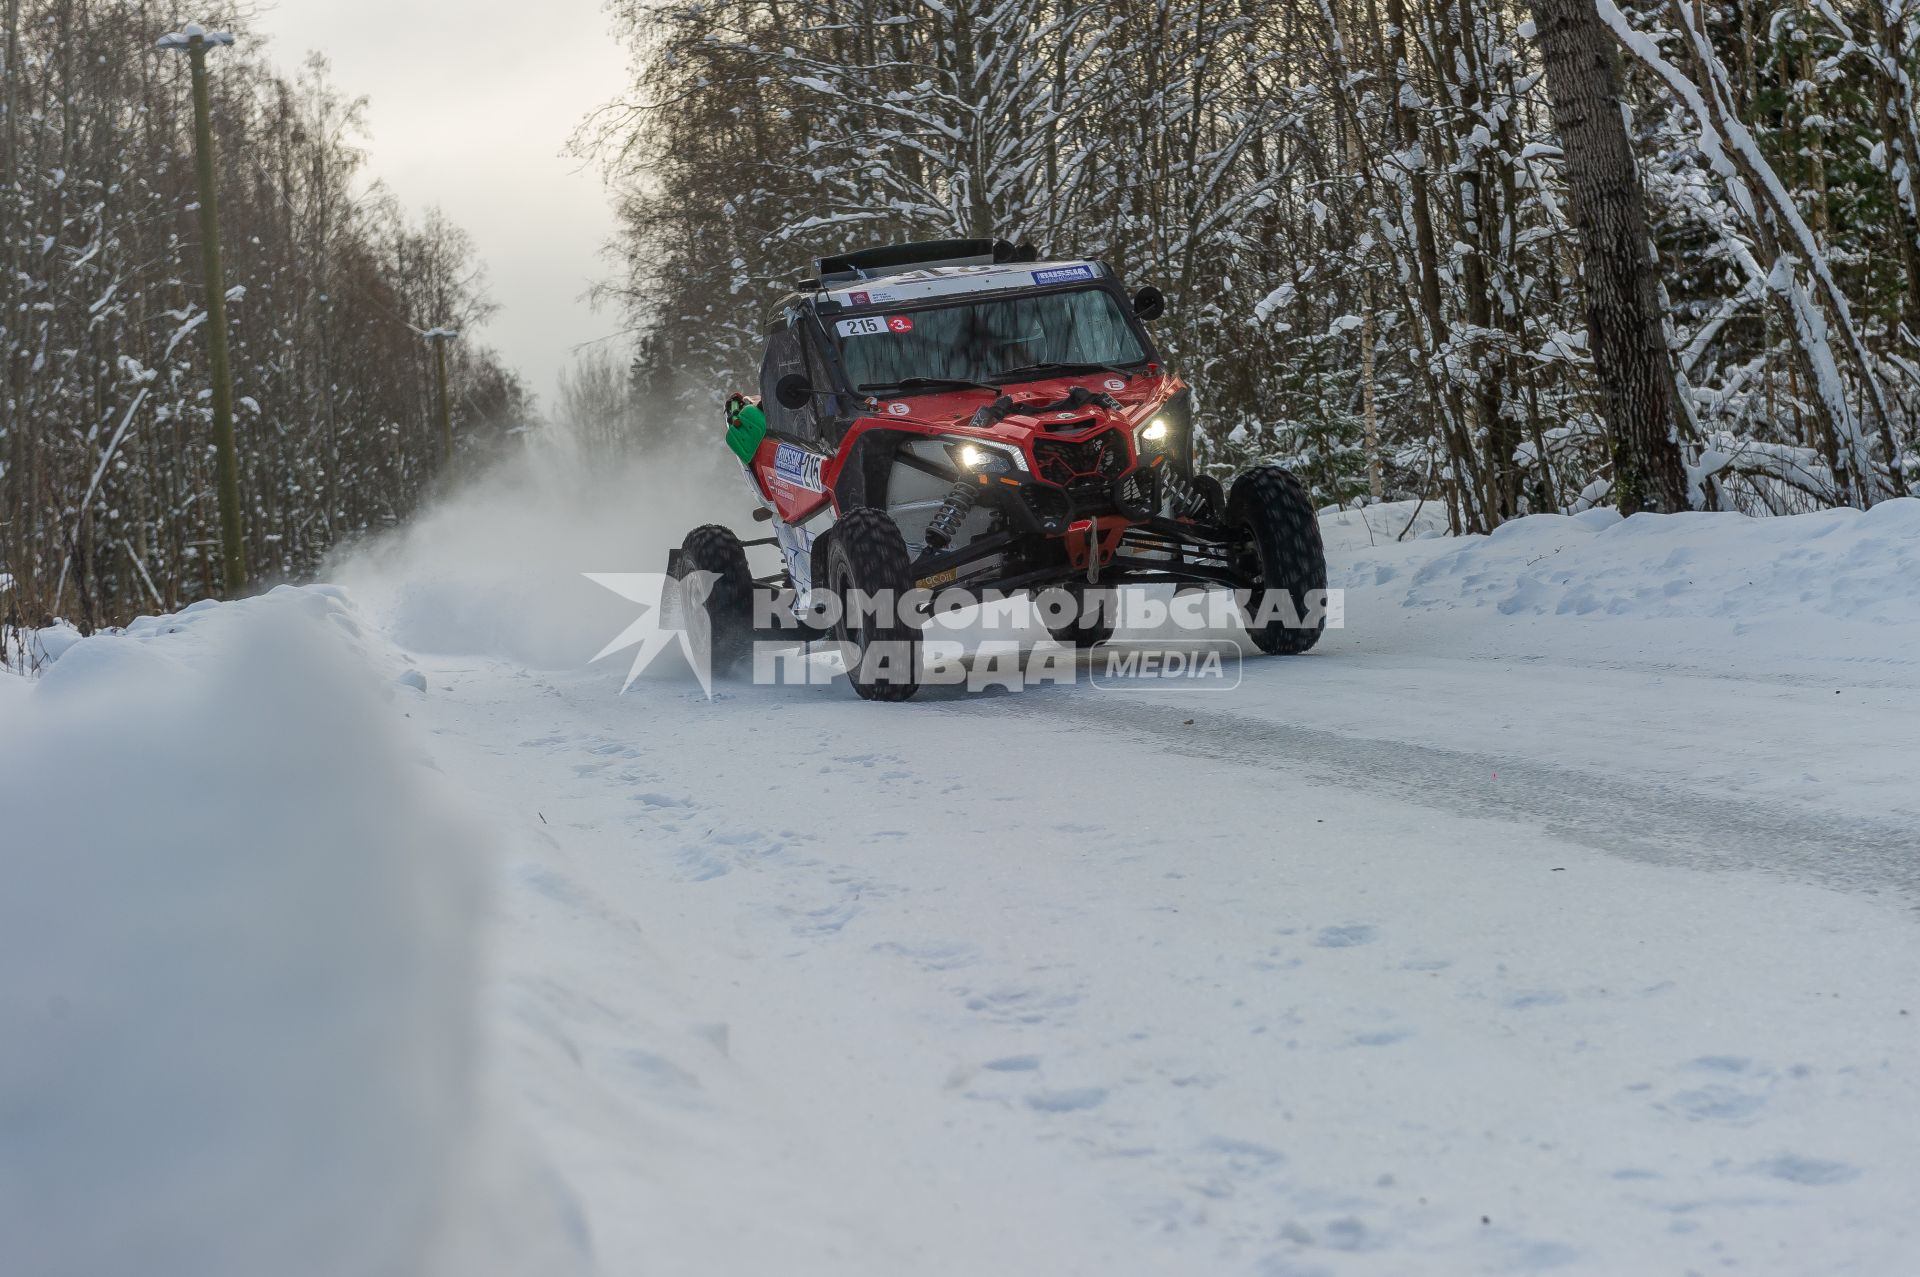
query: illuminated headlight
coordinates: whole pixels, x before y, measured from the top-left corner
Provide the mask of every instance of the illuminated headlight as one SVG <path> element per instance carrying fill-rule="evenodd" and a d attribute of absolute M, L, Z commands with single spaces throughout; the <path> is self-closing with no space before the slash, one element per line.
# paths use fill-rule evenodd
<path fill-rule="evenodd" d="M 979 474 L 999 473 L 1011 469 L 1011 462 L 1007 454 L 998 449 L 985 447 L 968 442 L 949 445 L 949 452 L 958 466 L 964 470 Z"/>
<path fill-rule="evenodd" d="M 1136 454 L 1146 457 L 1180 459 L 1188 454 L 1193 438 L 1193 418 L 1192 397 L 1189 389 L 1183 387 L 1156 408 L 1147 420 L 1134 428 L 1133 437 Z"/>

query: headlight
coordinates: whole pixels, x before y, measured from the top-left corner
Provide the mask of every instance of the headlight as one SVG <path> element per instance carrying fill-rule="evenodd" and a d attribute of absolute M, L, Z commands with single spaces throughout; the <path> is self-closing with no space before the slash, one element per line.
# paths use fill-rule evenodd
<path fill-rule="evenodd" d="M 1011 469 L 1013 464 L 1007 453 L 999 449 L 986 447 L 970 442 L 960 442 L 948 446 L 949 455 L 962 470 L 978 474 L 1000 473 Z"/>
<path fill-rule="evenodd" d="M 1148 419 L 1134 428 L 1133 437 L 1135 452 L 1145 461 L 1153 459 L 1181 461 L 1189 456 L 1193 440 L 1193 416 L 1191 391 L 1183 387 L 1154 410 Z"/>

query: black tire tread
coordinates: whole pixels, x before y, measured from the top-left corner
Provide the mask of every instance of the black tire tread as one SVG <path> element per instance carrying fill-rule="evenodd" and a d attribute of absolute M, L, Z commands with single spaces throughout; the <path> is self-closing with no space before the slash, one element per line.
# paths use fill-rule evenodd
<path fill-rule="evenodd" d="M 1227 523 L 1248 528 L 1253 534 L 1262 581 L 1248 600 L 1256 613 L 1267 590 L 1280 588 L 1290 594 L 1296 615 L 1305 615 L 1307 592 L 1326 589 L 1327 573 L 1324 547 L 1316 512 L 1308 492 L 1292 474 L 1278 465 L 1264 464 L 1248 469 L 1235 479 L 1227 503 Z M 1260 649 L 1270 654 L 1295 655 L 1308 651 L 1317 643 L 1324 628 L 1324 616 L 1312 627 L 1289 627 L 1276 621 L 1255 629 L 1249 625 L 1249 635 Z"/>
<path fill-rule="evenodd" d="M 844 565 L 852 588 L 872 594 L 889 590 L 897 600 L 914 587 L 911 556 L 897 524 L 885 510 L 875 507 L 855 507 L 843 513 L 829 533 L 829 582 L 834 580 L 833 564 Z M 907 681 L 861 679 L 857 670 L 849 672 L 849 680 L 863 699 L 896 702 L 911 698 L 918 690 L 917 670 Z M 874 641 L 906 641 L 918 644 L 919 630 L 906 626 L 887 626 L 873 634 Z M 836 632 L 838 637 L 849 637 L 843 622 Z M 917 647 L 913 659 L 917 667 Z"/>
<path fill-rule="evenodd" d="M 712 572 L 718 577 L 705 603 L 711 630 L 711 660 L 714 673 L 724 675 L 735 671 L 750 655 L 752 640 L 752 602 L 753 580 L 742 543 L 736 534 L 724 525 L 711 524 L 698 527 L 688 533 L 681 546 L 680 567 L 682 575 L 697 570 Z"/>

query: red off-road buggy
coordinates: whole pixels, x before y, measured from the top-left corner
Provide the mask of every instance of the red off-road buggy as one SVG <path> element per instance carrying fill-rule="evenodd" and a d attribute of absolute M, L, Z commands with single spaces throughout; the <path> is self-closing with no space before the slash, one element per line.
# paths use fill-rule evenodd
<path fill-rule="evenodd" d="M 1320 636 L 1326 564 L 1315 512 L 1300 483 L 1278 466 L 1255 466 L 1227 486 L 1192 471 L 1192 392 L 1163 362 L 1144 326 L 1164 312 L 1164 298 L 1150 286 L 1129 297 L 1112 271 L 1095 260 L 1041 260 L 1002 241 L 957 240 L 876 248 L 823 259 L 773 316 L 756 401 L 737 396 L 729 408 L 728 438 L 774 535 L 746 543 L 720 524 L 697 528 L 670 559 L 670 574 L 714 573 L 704 604 L 716 670 L 743 659 L 754 636 L 754 589 L 791 589 L 791 626 L 783 637 L 832 637 L 845 644 L 853 686 L 868 699 L 905 700 L 918 686 L 917 662 L 896 659 L 919 639 L 913 619 L 837 607 L 825 625 L 808 623 L 820 604 L 954 586 L 982 595 L 1063 587 L 1085 606 L 1052 631 L 1057 640 L 1089 646 L 1111 636 L 1113 610 L 1096 605 L 1114 585 L 1153 582 L 1235 589 L 1254 644 L 1268 653 L 1304 653 Z M 778 544 L 785 571 L 756 581 L 744 551 L 753 544 Z M 1261 607 L 1273 591 L 1285 592 L 1291 607 Z M 858 660 L 885 647 L 896 660 Z"/>

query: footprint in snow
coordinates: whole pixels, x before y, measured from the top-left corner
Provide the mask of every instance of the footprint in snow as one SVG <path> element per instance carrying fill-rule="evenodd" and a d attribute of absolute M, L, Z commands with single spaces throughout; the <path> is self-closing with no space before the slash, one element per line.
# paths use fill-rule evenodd
<path fill-rule="evenodd" d="M 1213 1136 L 1202 1141 L 1200 1146 L 1202 1150 L 1224 1156 L 1232 1163 L 1259 1166 L 1277 1165 L 1285 1161 L 1284 1155 L 1278 1150 L 1264 1144 L 1235 1137 Z"/>
<path fill-rule="evenodd" d="M 632 796 L 631 801 L 653 808 L 678 809 L 691 809 L 695 805 L 690 797 L 676 796 L 654 791 L 644 791 Z"/>
<path fill-rule="evenodd" d="M 797 937 L 823 937 L 839 933 L 860 911 L 859 905 L 852 901 L 844 901 L 811 910 L 782 908 L 778 911 L 788 919 L 790 929 Z"/>
<path fill-rule="evenodd" d="M 1028 1024 L 1047 1022 L 1052 1012 L 1072 1007 L 1080 1001 L 1080 995 L 1072 993 L 1053 993 L 1036 987 L 1002 987 L 983 994 L 967 995 L 965 1003 L 967 1009 L 983 1013 L 998 1021 Z"/>
<path fill-rule="evenodd" d="M 968 943 L 955 941 L 930 941 L 908 942 L 885 941 L 872 945 L 873 952 L 900 956 L 912 961 L 924 971 L 944 971 L 962 968 L 973 964 L 978 959 L 979 953 L 976 947 Z"/>
<path fill-rule="evenodd" d="M 730 873 L 731 866 L 708 848 L 695 845 L 681 848 L 675 855 L 675 861 L 681 867 L 683 880 L 695 882 L 709 881 Z"/>
<path fill-rule="evenodd" d="M 1372 925 L 1353 924 L 1322 929 L 1312 943 L 1317 947 L 1336 948 L 1361 946 L 1373 942 L 1376 937 L 1376 930 Z"/>
<path fill-rule="evenodd" d="M 554 902 L 577 911 L 588 911 L 597 908 L 597 903 L 587 890 L 563 874 L 542 865 L 527 863 L 515 867 L 513 874 L 523 885 Z"/>
<path fill-rule="evenodd" d="M 1037 1071 L 1040 1067 L 1040 1057 L 1036 1055 L 1014 1055 L 987 1061 L 981 1067 L 988 1070 L 1003 1072 L 1020 1072 Z"/>
<path fill-rule="evenodd" d="M 1722 1085 L 1710 1085 L 1705 1087 L 1676 1093 L 1664 1103 L 1657 1106 L 1690 1120 L 1740 1122 L 1755 1116 L 1766 1104 L 1765 1098 Z"/>
<path fill-rule="evenodd" d="M 1035 1092 L 1026 1097 L 1027 1106 L 1037 1111 L 1058 1113 L 1088 1110 L 1101 1105 L 1107 1097 L 1108 1090 L 1099 1086 L 1061 1090 Z"/>
<path fill-rule="evenodd" d="M 1509 1009 L 1522 1010 L 1536 1007 L 1560 1005 L 1568 1002 L 1565 994 L 1550 990 L 1529 990 L 1512 994 L 1504 1000 L 1503 1005 Z"/>
<path fill-rule="evenodd" d="M 1811 1186 L 1825 1186 L 1848 1182 L 1860 1176 L 1859 1169 L 1845 1163 L 1786 1152 L 1754 1164 L 1751 1168 L 1755 1172 L 1797 1184 Z"/>

